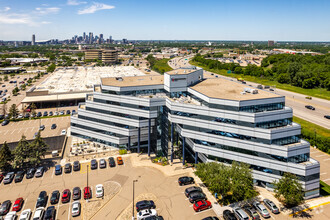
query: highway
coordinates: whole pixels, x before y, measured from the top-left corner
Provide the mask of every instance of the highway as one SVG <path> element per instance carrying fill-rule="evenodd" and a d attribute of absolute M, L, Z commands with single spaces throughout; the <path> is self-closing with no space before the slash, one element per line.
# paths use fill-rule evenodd
<path fill-rule="evenodd" d="M 274 93 L 278 94 L 286 97 L 286 106 L 291 107 L 293 111 L 294 116 L 296 116 L 325 128 L 330 129 L 330 119 L 324 118 L 324 115 L 330 115 L 330 101 L 314 97 L 310 100 L 306 99 L 306 95 L 301 94 L 288 91 L 280 89 L 275 89 Z M 185 57 L 177 57 L 172 59 L 167 63 L 174 69 L 182 67 L 190 66 L 189 59 L 193 56 L 189 56 Z M 216 78 L 215 74 L 204 70 L 204 78 Z M 218 76 L 229 80 L 233 80 L 237 81 L 235 77 L 229 77 L 218 75 Z M 259 84 L 247 81 L 246 84 L 248 86 L 250 85 L 255 87 Z M 312 105 L 316 110 L 310 110 L 305 108 L 305 105 Z"/>

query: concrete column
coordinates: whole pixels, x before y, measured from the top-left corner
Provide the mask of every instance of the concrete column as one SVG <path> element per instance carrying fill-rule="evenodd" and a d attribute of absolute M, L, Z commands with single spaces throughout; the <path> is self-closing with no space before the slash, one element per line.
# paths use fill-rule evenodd
<path fill-rule="evenodd" d="M 131 144 L 131 139 L 129 135 L 128 137 L 128 145 L 127 143 L 128 147 L 127 145 L 128 150 L 130 150 Z"/>
<path fill-rule="evenodd" d="M 149 117 L 148 122 L 148 157 L 150 157 L 150 152 L 151 148 L 150 150 L 151 146 L 150 147 L 151 144 L 151 133 L 150 135 L 151 131 L 151 120 Z"/>
<path fill-rule="evenodd" d="M 174 155 L 173 156 L 174 152 L 174 148 L 173 150 L 174 146 L 173 148 L 174 134 L 174 125 L 175 124 L 171 123 L 171 163 L 173 163 L 173 159 Z"/>
<path fill-rule="evenodd" d="M 179 145 L 179 133 L 177 132 L 176 139 L 176 143 L 178 147 Z"/>
<path fill-rule="evenodd" d="M 185 165 L 185 137 L 182 137 L 182 142 L 183 154 L 182 152 L 183 158 L 183 165 Z"/>
<path fill-rule="evenodd" d="M 195 164 L 198 164 L 198 152 L 195 152 Z"/>
<path fill-rule="evenodd" d="M 141 131 L 140 127 L 138 127 L 138 153 L 140 153 L 140 135 Z"/>

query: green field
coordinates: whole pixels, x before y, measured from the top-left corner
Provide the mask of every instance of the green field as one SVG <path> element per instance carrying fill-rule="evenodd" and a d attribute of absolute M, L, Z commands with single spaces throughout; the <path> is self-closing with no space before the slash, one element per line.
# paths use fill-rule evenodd
<path fill-rule="evenodd" d="M 323 196 L 329 196 L 330 194 L 330 186 L 324 182 L 322 181 L 320 181 L 320 194 Z"/>
<path fill-rule="evenodd" d="M 330 136 L 330 130 L 307 121 L 297 117 L 293 116 L 293 121 L 301 125 L 302 128 L 308 130 L 313 133 L 316 132 L 317 135 L 329 138 Z"/>
<path fill-rule="evenodd" d="M 162 74 L 165 72 L 167 72 L 173 69 L 168 65 L 168 61 L 171 59 L 160 59 L 162 60 L 157 60 L 153 66 L 152 69 L 153 70 Z"/>
<path fill-rule="evenodd" d="M 307 89 L 305 89 L 287 84 L 283 84 L 279 83 L 276 81 L 272 81 L 268 79 L 252 76 L 240 74 L 228 74 L 226 70 L 217 70 L 206 68 L 208 67 L 197 62 L 192 61 L 188 62 L 193 65 L 198 66 L 202 68 L 207 71 L 213 72 L 218 74 L 231 77 L 242 78 L 247 81 L 249 81 L 265 85 L 273 86 L 277 88 L 289 91 L 298 93 L 303 94 L 307 96 L 311 96 L 320 98 L 328 100 L 330 100 L 330 92 L 323 88 Z"/>

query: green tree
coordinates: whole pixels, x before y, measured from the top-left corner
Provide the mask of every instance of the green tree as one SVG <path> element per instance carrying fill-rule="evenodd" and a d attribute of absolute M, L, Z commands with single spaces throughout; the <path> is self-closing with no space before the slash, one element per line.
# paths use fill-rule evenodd
<path fill-rule="evenodd" d="M 12 104 L 12 105 L 9 110 L 9 115 L 14 118 L 16 118 L 18 116 L 19 112 L 17 108 L 16 104 Z"/>
<path fill-rule="evenodd" d="M 301 183 L 299 182 L 297 177 L 293 174 L 289 173 L 285 173 L 283 177 L 278 181 L 273 183 L 274 185 L 275 197 L 283 201 L 284 205 L 288 207 L 292 207 L 296 206 L 300 204 L 304 201 L 303 194 L 303 189 Z"/>
<path fill-rule="evenodd" d="M 8 76 L 6 74 L 4 77 L 4 81 L 8 81 Z"/>
<path fill-rule="evenodd" d="M 48 148 L 48 146 L 41 137 L 40 130 L 34 140 L 30 143 L 30 154 L 29 159 L 30 164 L 35 165 L 35 166 L 41 163 L 42 157 L 44 157 L 46 152 Z"/>
<path fill-rule="evenodd" d="M 29 143 L 24 135 L 22 135 L 21 139 L 16 147 L 13 151 L 14 158 L 13 165 L 14 168 L 23 168 L 24 164 L 24 163 L 29 156 L 30 154 L 30 149 Z"/>
<path fill-rule="evenodd" d="M 32 103 L 30 107 L 31 109 L 31 114 L 34 115 L 36 114 L 36 110 L 37 108 L 35 104 L 36 103 Z"/>
<path fill-rule="evenodd" d="M 13 159 L 12 154 L 6 142 L 5 141 L 0 150 L 0 169 L 3 171 L 8 171 L 10 169 L 11 165 L 12 157 Z"/>
<path fill-rule="evenodd" d="M 51 72 L 50 73 L 55 71 L 56 67 L 57 66 L 53 63 L 47 68 L 47 72 Z"/>

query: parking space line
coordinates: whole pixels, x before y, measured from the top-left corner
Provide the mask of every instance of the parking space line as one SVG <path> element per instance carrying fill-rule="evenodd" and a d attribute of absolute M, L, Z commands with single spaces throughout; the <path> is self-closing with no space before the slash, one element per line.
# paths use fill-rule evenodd
<path fill-rule="evenodd" d="M 330 159 L 329 157 L 328 159 L 322 160 L 325 161 L 329 161 Z"/>
<path fill-rule="evenodd" d="M 27 203 L 28 199 L 28 198 L 24 201 L 23 206 L 21 209 L 22 210 L 24 210 L 25 204 Z"/>
<path fill-rule="evenodd" d="M 315 156 L 315 157 L 319 157 L 328 156 L 324 154 Z"/>
<path fill-rule="evenodd" d="M 330 179 L 330 178 L 328 179 L 322 180 L 325 181 L 329 181 Z"/>
<path fill-rule="evenodd" d="M 320 173 L 320 175 L 323 175 L 327 173 L 325 173 Z"/>

